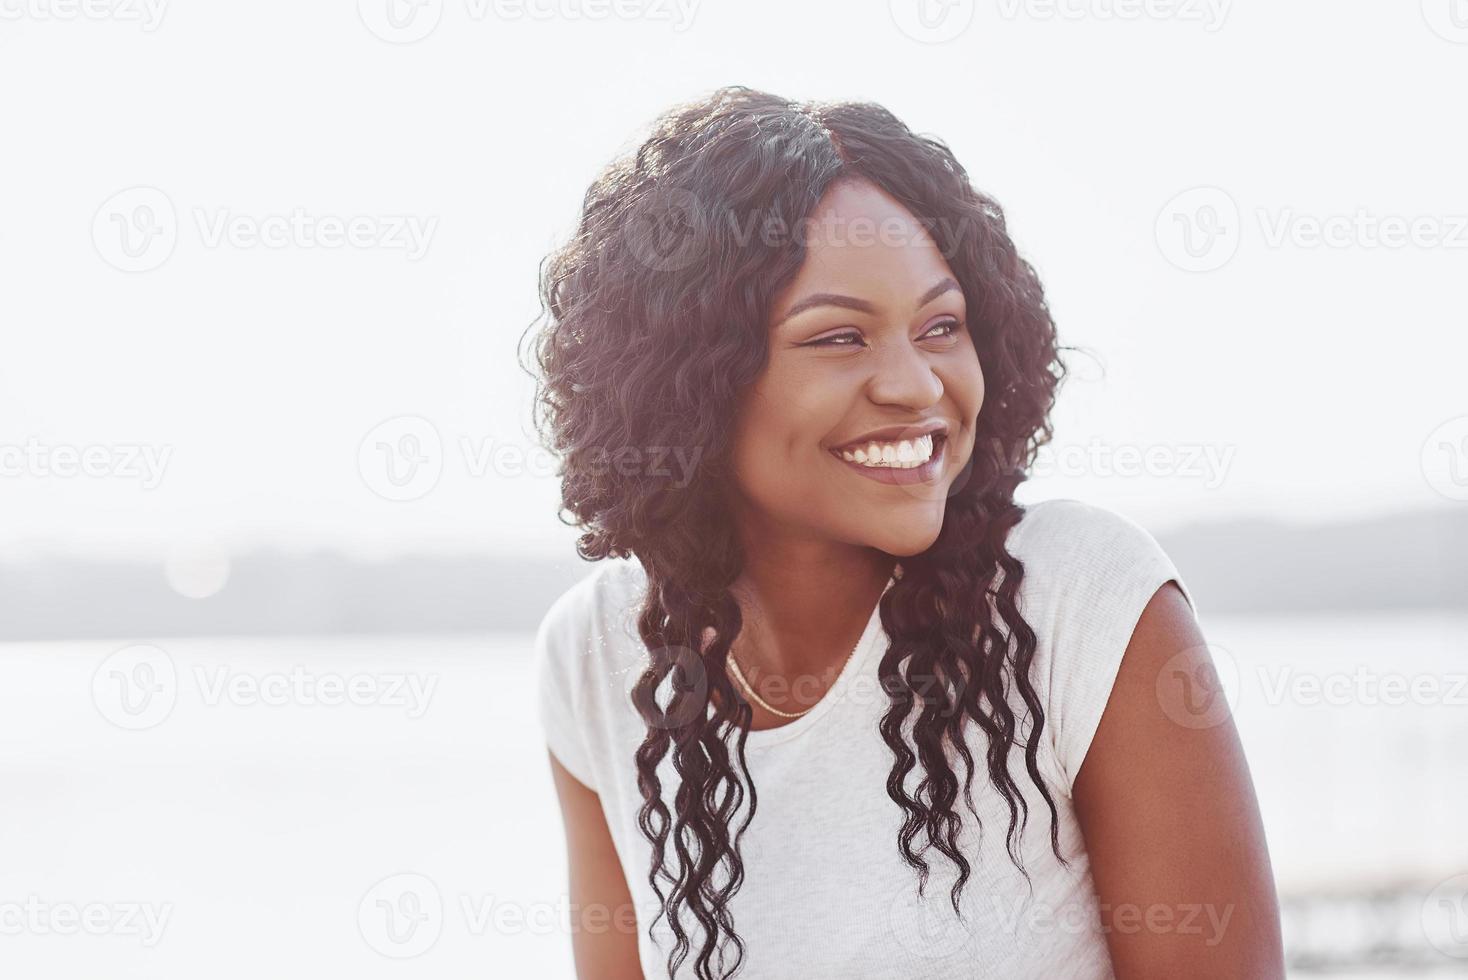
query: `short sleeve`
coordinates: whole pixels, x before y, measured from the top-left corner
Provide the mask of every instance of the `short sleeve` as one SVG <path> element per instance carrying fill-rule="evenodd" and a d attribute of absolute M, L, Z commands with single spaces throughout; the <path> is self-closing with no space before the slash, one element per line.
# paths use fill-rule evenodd
<path fill-rule="evenodd" d="M 580 588 L 564 595 L 555 602 L 539 624 L 534 641 L 534 665 L 537 694 L 537 711 L 539 723 L 549 749 L 568 772 L 587 787 L 597 789 L 583 725 L 586 715 L 578 708 L 583 702 L 579 681 L 584 675 L 580 665 L 589 639 L 584 631 L 578 631 L 573 611 Z"/>
<path fill-rule="evenodd" d="M 1043 674 L 1045 721 L 1058 770 L 1067 789 L 1072 788 L 1098 728 L 1124 654 L 1145 607 L 1162 586 L 1173 580 L 1196 613 L 1195 601 L 1171 559 L 1147 530 L 1128 518 L 1104 508 L 1069 500 L 1046 501 L 1027 546 L 1035 555 L 1026 565 L 1026 578 L 1036 575 L 1035 601 L 1030 604 L 1038 622 L 1030 623 L 1041 637 L 1036 662 Z"/>

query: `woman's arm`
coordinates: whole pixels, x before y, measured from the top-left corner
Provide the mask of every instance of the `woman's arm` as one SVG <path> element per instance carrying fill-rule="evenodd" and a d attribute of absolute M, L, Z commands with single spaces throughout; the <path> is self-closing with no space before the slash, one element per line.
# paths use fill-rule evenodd
<path fill-rule="evenodd" d="M 1174 583 L 1168 581 L 1149 601 L 1128 645 L 1101 721 L 1072 789 L 1089 856 L 1116 977 L 1284 978 L 1278 906 L 1268 852 L 1252 781 L 1232 717 L 1219 704 L 1202 716 L 1180 714 L 1199 707 L 1197 681 L 1210 668 L 1206 644 L 1188 602 Z"/>
<path fill-rule="evenodd" d="M 643 980 L 638 953 L 637 924 L 630 894 L 597 794 L 575 778 L 548 752 L 564 823 L 568 856 L 570 915 L 573 948 L 578 980 Z"/>

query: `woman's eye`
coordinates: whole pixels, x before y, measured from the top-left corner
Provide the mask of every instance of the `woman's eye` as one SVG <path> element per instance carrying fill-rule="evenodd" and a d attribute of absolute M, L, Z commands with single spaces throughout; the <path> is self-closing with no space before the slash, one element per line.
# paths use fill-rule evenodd
<path fill-rule="evenodd" d="M 826 347 L 830 348 L 839 347 L 853 347 L 862 345 L 862 338 L 860 334 L 847 332 L 843 334 L 834 335 L 807 342 L 804 346 Z M 922 336 L 941 338 L 954 335 L 963 328 L 964 322 L 951 318 L 935 325 Z"/>
<path fill-rule="evenodd" d="M 846 333 L 822 338 L 809 342 L 806 346 L 828 347 L 853 346 L 858 345 L 861 339 L 860 334 L 852 333 Z"/>
<path fill-rule="evenodd" d="M 963 328 L 964 324 L 960 321 L 956 319 L 949 319 L 935 325 L 925 336 L 933 336 L 944 337 L 953 335 Z M 945 332 L 934 334 L 931 331 L 941 329 L 946 328 Z"/>

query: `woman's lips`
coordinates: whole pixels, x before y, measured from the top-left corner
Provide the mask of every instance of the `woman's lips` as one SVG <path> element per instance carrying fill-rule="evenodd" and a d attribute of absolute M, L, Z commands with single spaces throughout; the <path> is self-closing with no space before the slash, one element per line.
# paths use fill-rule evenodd
<path fill-rule="evenodd" d="M 874 467 L 846 460 L 834 450 L 830 451 L 832 456 L 843 465 L 870 479 L 880 483 L 898 485 L 909 485 L 930 482 L 940 474 L 946 461 L 947 437 L 934 436 L 933 456 L 920 466 L 909 468 L 900 468 L 888 466 Z"/>

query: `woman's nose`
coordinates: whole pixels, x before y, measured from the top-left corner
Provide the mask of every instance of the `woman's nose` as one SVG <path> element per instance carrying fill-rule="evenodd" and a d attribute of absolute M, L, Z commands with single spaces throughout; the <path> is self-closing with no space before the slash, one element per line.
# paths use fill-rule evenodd
<path fill-rule="evenodd" d="M 943 384 L 926 355 L 908 342 L 879 352 L 873 374 L 868 383 L 869 398 L 876 403 L 900 405 L 918 409 L 926 408 L 934 404 L 942 397 L 944 390 Z"/>

